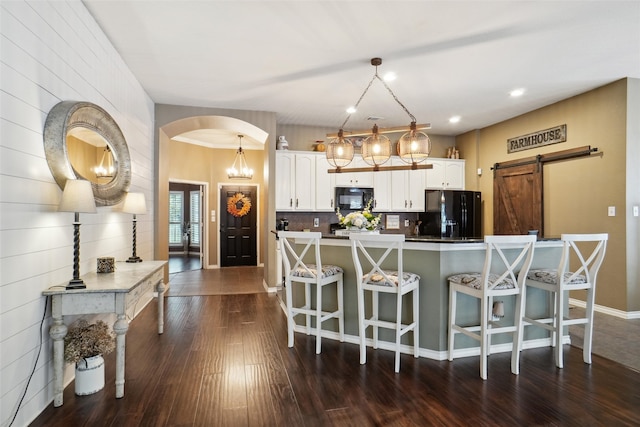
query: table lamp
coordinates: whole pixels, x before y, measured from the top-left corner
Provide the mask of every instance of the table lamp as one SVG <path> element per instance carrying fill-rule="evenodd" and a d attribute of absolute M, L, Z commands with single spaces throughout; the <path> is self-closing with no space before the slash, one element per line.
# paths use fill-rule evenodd
<path fill-rule="evenodd" d="M 137 223 L 136 214 L 146 214 L 146 207 L 145 198 L 143 193 L 127 193 L 122 210 L 124 212 L 133 214 L 133 226 L 132 249 L 132 256 L 127 259 L 126 262 L 132 263 L 141 262 L 143 260 L 136 255 L 136 225 Z"/>
<path fill-rule="evenodd" d="M 66 181 L 61 200 L 58 209 L 59 212 L 74 212 L 74 251 L 73 278 L 66 287 L 66 289 L 82 289 L 87 287 L 79 276 L 80 227 L 79 213 L 96 213 L 96 206 L 92 187 L 90 182 L 85 180 L 70 179 Z"/>

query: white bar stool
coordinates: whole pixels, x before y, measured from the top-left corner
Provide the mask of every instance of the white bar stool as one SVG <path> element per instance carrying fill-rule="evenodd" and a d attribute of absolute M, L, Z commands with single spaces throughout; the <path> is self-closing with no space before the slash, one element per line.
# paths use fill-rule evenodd
<path fill-rule="evenodd" d="M 332 318 L 338 318 L 339 338 L 342 343 L 344 339 L 343 277 L 343 268 L 333 265 L 323 265 L 320 256 L 320 239 L 322 235 L 320 232 L 305 232 L 279 231 L 278 235 L 281 254 L 284 266 L 284 271 L 288 328 L 288 346 L 292 348 L 294 343 L 295 315 L 305 315 L 305 323 L 307 336 L 311 333 L 311 317 L 316 316 L 316 353 L 321 354 L 321 339 L 322 323 Z M 322 311 L 322 287 L 336 282 L 337 308 L 332 311 Z M 293 297 L 293 287 L 295 283 L 304 285 L 304 305 L 295 307 Z M 311 284 L 316 285 L 316 301 L 315 308 L 311 307 Z M 314 254 L 309 253 L 308 258 L 312 259 L 312 263 L 305 262 L 305 257 L 312 247 Z"/>
<path fill-rule="evenodd" d="M 533 269 L 529 271 L 525 287 L 534 287 L 549 292 L 550 302 L 552 309 L 550 317 L 539 319 L 528 318 L 523 311 L 523 321 L 521 325 L 521 331 L 525 325 L 536 325 L 552 332 L 552 344 L 555 348 L 555 360 L 557 368 L 563 368 L 563 339 L 565 326 L 583 324 L 584 328 L 583 360 L 586 364 L 591 364 L 591 354 L 595 292 L 597 275 L 604 259 L 608 237 L 607 232 L 599 234 L 562 234 L 563 249 L 558 268 L 554 269 Z M 570 318 L 564 311 L 569 296 L 569 292 L 575 290 L 586 290 L 586 300 L 585 317 L 579 318 Z M 519 366 L 519 353 L 522 347 L 522 331 L 519 332 L 520 339 L 517 344 L 516 368 Z M 579 268 L 572 272 L 570 266 L 571 262 Z M 527 295 L 523 293 L 523 300 Z M 582 251 L 578 245 L 583 246 Z"/>
<path fill-rule="evenodd" d="M 448 359 L 454 360 L 454 349 L 455 335 L 461 333 L 480 342 L 480 375 L 483 380 L 487 380 L 487 365 L 491 344 L 491 335 L 509 332 L 513 333 L 512 370 L 514 374 L 514 357 L 521 316 L 523 310 L 521 292 L 533 258 L 534 248 L 537 236 L 533 235 L 504 235 L 499 236 L 485 236 L 486 251 L 484 267 L 481 273 L 476 272 L 453 275 L 448 278 L 450 290 L 449 295 Z M 457 297 L 458 293 L 464 294 L 480 300 L 480 315 L 479 324 L 469 325 L 458 324 L 456 319 L 457 309 Z M 495 297 L 509 296 L 516 295 L 514 325 L 500 325 L 498 321 L 494 321 L 492 310 Z"/>
<path fill-rule="evenodd" d="M 395 329 L 395 342 L 393 346 L 395 353 L 395 373 L 400 371 L 401 336 L 413 330 L 413 342 L 414 358 L 419 356 L 419 276 L 413 273 L 405 272 L 403 268 L 403 247 L 406 236 L 399 234 L 379 234 L 353 233 L 349 235 L 351 244 L 353 261 L 356 271 L 358 302 L 358 313 L 360 344 L 360 364 L 366 364 L 366 327 L 373 326 L 373 348 L 378 349 L 378 328 Z M 392 321 L 383 320 L 379 318 L 379 293 L 396 294 L 396 318 Z M 412 323 L 402 323 L 402 296 L 412 292 L 413 308 Z M 397 254 L 394 266 L 395 270 L 383 269 L 383 263 L 394 250 Z M 372 296 L 372 312 L 370 317 L 366 316 L 365 301 L 365 294 L 368 290 Z"/>

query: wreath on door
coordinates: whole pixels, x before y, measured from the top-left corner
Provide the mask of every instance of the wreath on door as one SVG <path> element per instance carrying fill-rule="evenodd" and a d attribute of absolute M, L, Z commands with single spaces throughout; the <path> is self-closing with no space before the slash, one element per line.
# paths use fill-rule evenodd
<path fill-rule="evenodd" d="M 250 212 L 251 206 L 251 200 L 242 193 L 238 192 L 228 199 L 227 204 L 227 211 L 235 217 L 240 217 L 244 216 Z"/>

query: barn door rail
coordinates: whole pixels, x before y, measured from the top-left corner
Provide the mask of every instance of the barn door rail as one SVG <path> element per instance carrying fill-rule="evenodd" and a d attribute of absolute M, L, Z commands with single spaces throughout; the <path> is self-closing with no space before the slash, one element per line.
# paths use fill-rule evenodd
<path fill-rule="evenodd" d="M 540 165 L 550 162 L 565 160 L 589 156 L 593 153 L 598 151 L 597 147 L 592 148 L 592 147 L 588 145 L 571 149 L 554 152 L 555 153 L 542 154 L 525 158 L 499 163 L 495 163 L 493 167 L 491 168 L 494 172 L 499 169 L 514 167 L 536 163 Z"/>

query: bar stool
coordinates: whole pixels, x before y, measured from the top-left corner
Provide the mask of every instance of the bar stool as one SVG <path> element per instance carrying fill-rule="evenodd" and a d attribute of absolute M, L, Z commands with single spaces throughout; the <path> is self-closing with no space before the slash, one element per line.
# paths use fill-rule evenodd
<path fill-rule="evenodd" d="M 508 236 L 485 236 L 486 252 L 484 266 L 481 273 L 466 273 L 453 275 L 448 278 L 449 288 L 448 360 L 452 361 L 454 357 L 454 344 L 456 334 L 461 333 L 480 342 L 480 375 L 483 380 L 487 380 L 487 365 L 491 344 L 491 335 L 501 333 L 513 332 L 512 372 L 516 373 L 514 369 L 516 343 L 518 339 L 519 325 L 523 308 L 521 294 L 522 289 L 533 258 L 534 248 L 537 236 L 533 235 L 510 235 Z M 457 323 L 457 297 L 458 293 L 464 294 L 480 300 L 480 318 L 478 322 L 470 326 Z M 495 297 L 501 297 L 511 295 L 516 295 L 514 325 L 500 325 L 498 320 L 493 320 L 493 314 L 492 310 Z"/>
<path fill-rule="evenodd" d="M 349 235 L 352 251 L 352 255 L 356 271 L 357 287 L 359 331 L 360 341 L 360 364 L 366 364 L 366 328 L 372 325 L 373 333 L 373 348 L 378 349 L 378 329 L 383 328 L 395 330 L 395 340 L 393 347 L 395 354 L 395 373 L 399 372 L 400 364 L 401 336 L 413 330 L 413 343 L 414 357 L 419 357 L 419 275 L 413 273 L 405 272 L 403 268 L 403 247 L 406 236 L 399 234 L 379 234 L 353 233 Z M 396 297 L 396 316 L 394 321 L 381 320 L 379 316 L 379 293 L 394 294 Z M 412 323 L 402 323 L 402 296 L 412 292 L 413 308 Z M 383 269 L 383 263 L 394 250 L 398 255 L 393 265 L 394 270 Z M 365 292 L 371 292 L 372 309 L 370 317 L 366 316 L 365 301 Z"/>
<path fill-rule="evenodd" d="M 555 348 L 555 360 L 557 368 L 563 368 L 563 348 L 562 344 L 565 327 L 570 325 L 583 324 L 584 328 L 583 361 L 591 365 L 591 354 L 595 292 L 597 276 L 605 255 L 608 236 L 607 232 L 599 234 L 561 234 L 563 247 L 558 269 L 533 269 L 529 271 L 525 287 L 534 287 L 549 292 L 550 304 L 552 311 L 549 318 L 536 319 L 530 318 L 523 312 L 523 320 L 520 327 L 521 331 L 525 325 L 536 325 L 552 332 L 552 344 Z M 575 290 L 586 290 L 586 300 L 585 317 L 579 318 L 571 318 L 563 311 L 568 304 L 569 292 Z M 519 332 L 520 339 L 517 344 L 516 368 L 519 366 L 519 353 L 522 347 L 522 332 Z M 571 261 L 578 267 L 573 273 L 570 268 Z M 578 242 L 583 246 L 583 250 L 579 249 Z M 527 297 L 524 291 L 523 299 Z"/>
<path fill-rule="evenodd" d="M 333 265 L 323 265 L 320 256 L 320 239 L 322 235 L 320 232 L 306 232 L 278 231 L 279 244 L 284 266 L 284 270 L 288 332 L 288 347 L 293 347 L 294 342 L 295 316 L 304 315 L 307 336 L 311 333 L 311 317 L 315 315 L 316 337 L 316 355 L 321 353 L 321 337 L 322 323 L 332 318 L 338 319 L 339 337 L 342 343 L 344 339 L 343 277 L 343 268 Z M 337 308 L 332 311 L 322 311 L 322 289 L 331 283 L 336 283 Z M 293 287 L 295 283 L 304 285 L 304 304 L 300 306 L 294 306 Z M 316 288 L 315 308 L 312 309 L 311 288 L 312 283 Z M 312 247 L 315 253 L 307 255 L 316 263 L 305 263 L 305 257 Z M 319 272 L 317 266 L 321 267 Z"/>

